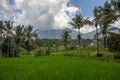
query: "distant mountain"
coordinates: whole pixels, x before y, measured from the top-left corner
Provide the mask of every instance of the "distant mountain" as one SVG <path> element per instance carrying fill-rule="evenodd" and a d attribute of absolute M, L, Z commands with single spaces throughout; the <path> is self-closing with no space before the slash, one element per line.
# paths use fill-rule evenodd
<path fill-rule="evenodd" d="M 63 30 L 47 30 L 45 31 L 39 31 L 38 36 L 40 37 L 38 38 L 42 38 L 55 39 L 60 39 L 61 38 L 61 34 Z M 81 33 L 82 38 L 85 39 L 89 38 L 90 39 L 94 39 L 94 36 L 96 32 L 94 29 L 94 31 L 86 33 Z M 69 28 L 67 29 L 71 31 L 71 34 L 70 34 L 72 38 L 72 39 L 76 39 L 77 37 L 77 33 L 78 35 L 77 31 L 76 31 L 72 29 Z M 111 31 L 114 32 L 118 33 L 118 31 L 116 30 Z M 113 26 L 109 26 L 109 30 L 111 28 L 113 28 Z M 103 36 L 101 35 L 103 34 L 99 35 L 99 38 Z M 98 31 L 100 32 L 100 28 Z"/>
<path fill-rule="evenodd" d="M 39 31 L 38 34 L 39 38 L 43 38 L 42 39 L 44 38 L 53 39 L 60 39 L 61 38 L 61 34 L 63 30 L 48 30 L 44 31 Z M 85 39 L 90 38 L 88 39 L 93 39 L 95 34 L 95 31 L 91 31 L 93 32 L 85 33 L 81 33 L 82 38 Z M 72 38 L 72 39 L 76 39 L 77 35 L 77 31 L 76 31 L 72 29 L 67 29 L 73 32 L 70 33 L 70 34 Z"/>

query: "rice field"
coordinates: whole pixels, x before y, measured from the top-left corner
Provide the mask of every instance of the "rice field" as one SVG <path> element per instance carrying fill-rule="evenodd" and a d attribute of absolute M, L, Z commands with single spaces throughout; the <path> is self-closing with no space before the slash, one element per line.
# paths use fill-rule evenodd
<path fill-rule="evenodd" d="M 101 60 L 88 58 L 81 57 L 65 56 L 42 56 L 38 57 L 28 56 L 21 56 L 23 57 L 15 58 L 0 58 L 0 80 L 120 80 L 120 65 L 119 63 L 111 62 L 106 62 Z"/>

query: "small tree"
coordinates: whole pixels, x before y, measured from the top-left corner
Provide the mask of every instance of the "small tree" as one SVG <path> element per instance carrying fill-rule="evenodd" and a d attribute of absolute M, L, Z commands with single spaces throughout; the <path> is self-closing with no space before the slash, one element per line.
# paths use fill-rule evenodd
<path fill-rule="evenodd" d="M 37 37 L 37 33 L 35 32 L 38 30 L 34 31 L 33 30 L 33 26 L 30 25 L 26 27 L 24 31 L 25 38 L 23 46 L 26 50 L 27 48 L 28 53 L 28 55 L 30 51 L 35 48 L 35 42 Z"/>
<path fill-rule="evenodd" d="M 80 33 L 80 29 L 85 25 L 90 24 L 91 26 L 92 22 L 89 20 L 87 19 L 89 18 L 84 19 L 82 15 L 76 15 L 73 19 L 72 17 L 72 22 L 69 23 L 73 26 L 74 26 L 74 29 L 75 27 L 78 31 L 78 35 L 77 36 L 79 48 L 78 49 L 78 56 L 80 53 L 80 48 L 81 38 L 82 40 Z"/>
<path fill-rule="evenodd" d="M 96 31 L 95 38 L 97 42 L 95 43 L 97 43 L 97 47 L 96 52 L 97 50 L 97 55 L 99 55 L 99 42 L 98 29 L 98 25 L 100 25 L 100 19 L 102 16 L 100 12 L 99 11 L 100 7 L 95 7 L 93 11 L 94 15 L 94 17 L 93 21 L 95 28 L 96 26 Z"/>
<path fill-rule="evenodd" d="M 24 25 L 18 25 L 17 27 L 16 25 L 15 33 L 15 37 L 16 49 L 17 50 L 15 55 L 18 56 L 19 55 L 21 43 L 23 42 L 25 38 L 24 31 Z"/>
<path fill-rule="evenodd" d="M 108 38 L 108 43 L 107 43 L 109 50 L 114 52 L 114 58 L 116 59 L 120 59 L 120 34 L 113 33 L 109 33 L 110 35 Z"/>
<path fill-rule="evenodd" d="M 13 28 L 13 22 L 10 21 L 6 21 L 4 22 L 4 26 L 3 26 L 4 27 L 3 30 L 4 30 L 4 37 L 3 38 L 4 38 L 4 41 L 2 46 L 2 49 L 5 49 L 3 47 L 6 47 L 6 51 L 5 51 L 7 55 L 4 55 L 8 57 L 13 57 L 14 56 L 15 57 L 14 53 L 15 53 L 15 51 L 13 51 L 13 50 L 16 50 L 12 48 L 15 48 L 15 47 L 13 47 L 14 46 L 14 35 L 12 31 Z M 4 44 L 6 44 L 5 46 Z M 3 50 L 2 51 L 3 52 Z M 12 50 L 12 51 L 11 51 Z"/>
<path fill-rule="evenodd" d="M 65 51 L 65 54 L 63 55 L 67 55 L 68 54 L 68 50 L 67 52 L 68 48 L 68 44 L 71 37 L 70 36 L 71 31 L 69 31 L 65 29 L 64 29 L 61 35 L 62 37 L 63 42 Z"/>

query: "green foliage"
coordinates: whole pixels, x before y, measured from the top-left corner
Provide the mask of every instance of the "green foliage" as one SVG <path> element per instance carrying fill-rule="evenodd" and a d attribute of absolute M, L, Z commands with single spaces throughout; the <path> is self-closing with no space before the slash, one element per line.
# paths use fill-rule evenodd
<path fill-rule="evenodd" d="M 114 52 L 114 58 L 118 59 L 119 58 L 120 60 L 120 35 L 119 34 L 111 33 L 110 37 L 108 39 L 108 46 L 109 50 Z"/>
<path fill-rule="evenodd" d="M 37 37 L 37 33 L 35 32 L 38 30 L 34 31 L 33 30 L 33 26 L 29 25 L 24 29 L 25 31 L 25 40 L 23 46 L 24 48 L 28 50 L 28 53 L 29 55 L 29 51 L 33 50 L 33 48 L 34 50 L 36 46 L 35 41 Z"/>
<path fill-rule="evenodd" d="M 40 47 L 47 47 L 49 43 L 49 45 L 59 46 L 63 44 L 63 43 L 62 39 L 37 39 L 36 41 L 36 45 Z M 81 39 L 81 46 L 86 46 L 90 44 L 93 40 L 91 39 Z M 77 45 L 78 44 L 78 40 L 76 39 L 71 39 L 69 42 L 71 46 Z"/>
<path fill-rule="evenodd" d="M 36 48 L 33 52 L 33 55 L 36 56 L 41 56 L 45 55 L 45 50 L 44 50 L 40 48 Z"/>
<path fill-rule="evenodd" d="M 20 52 L 21 50 L 20 55 L 27 55 L 27 50 L 21 47 L 20 50 Z"/>
<path fill-rule="evenodd" d="M 120 38 L 118 38 L 115 36 L 110 36 L 108 39 L 108 47 L 110 51 L 119 52 L 120 52 Z"/>
<path fill-rule="evenodd" d="M 95 57 L 101 57 L 105 56 L 101 53 L 99 53 L 95 55 L 97 56 Z"/>
<path fill-rule="evenodd" d="M 19 56 L 17 51 L 18 49 L 14 47 L 16 47 L 12 39 L 6 38 L 2 44 L 1 46 L 2 56 L 5 57 L 18 57 Z"/>
<path fill-rule="evenodd" d="M 114 55 L 115 60 L 116 59 L 120 59 L 120 52 L 115 52 Z"/>
<path fill-rule="evenodd" d="M 36 45 L 40 47 L 47 47 L 49 43 L 49 45 L 55 44 L 53 45 L 62 45 L 62 39 L 37 39 L 36 41 Z"/>
<path fill-rule="evenodd" d="M 68 45 L 70 41 L 71 37 L 70 35 L 71 31 L 69 31 L 66 29 L 64 29 L 61 35 L 62 37 L 63 42 L 65 51 L 65 55 L 69 53 L 67 51 L 68 49 Z"/>
<path fill-rule="evenodd" d="M 3 42 L 1 46 L 2 46 L 1 48 L 2 56 L 7 57 L 15 57 L 19 56 L 19 52 L 20 52 L 19 48 L 22 47 L 28 50 L 28 52 L 33 49 L 35 48 L 35 42 L 37 37 L 37 33 L 35 32 L 38 30 L 34 31 L 33 32 L 33 27 L 30 25 L 25 28 L 24 29 L 24 25 L 19 25 L 14 28 L 13 27 L 13 22 L 9 20 L 10 21 L 4 21 L 6 22 L 0 21 L 0 30 L 1 28 L 0 33 L 0 38 L 4 39 L 3 40 Z M 1 40 L 0 44 L 2 42 Z M 15 30 L 15 34 L 14 32 Z"/>
<path fill-rule="evenodd" d="M 46 55 L 49 56 L 50 56 L 50 55 L 52 51 L 52 46 L 50 44 L 46 50 Z"/>

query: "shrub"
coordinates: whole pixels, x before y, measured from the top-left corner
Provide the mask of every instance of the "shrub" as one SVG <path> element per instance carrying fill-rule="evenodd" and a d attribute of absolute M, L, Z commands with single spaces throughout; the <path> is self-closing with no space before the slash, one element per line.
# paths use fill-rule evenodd
<path fill-rule="evenodd" d="M 111 34 L 109 38 L 108 39 L 108 43 L 107 43 L 109 51 L 113 51 L 114 53 L 114 58 L 116 59 L 120 59 L 120 35 L 116 34 Z"/>
<path fill-rule="evenodd" d="M 48 48 L 46 51 L 46 55 L 49 56 L 51 53 L 51 48 Z"/>
<path fill-rule="evenodd" d="M 38 48 L 34 50 L 34 56 L 40 56 L 44 55 L 44 51 L 40 48 Z"/>
<path fill-rule="evenodd" d="M 116 59 L 120 59 L 120 52 L 116 52 L 115 54 L 114 52 L 114 58 Z"/>
<path fill-rule="evenodd" d="M 103 54 L 102 53 L 98 53 L 97 55 L 96 53 L 96 57 L 103 57 Z"/>

